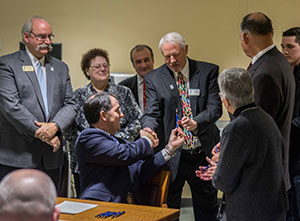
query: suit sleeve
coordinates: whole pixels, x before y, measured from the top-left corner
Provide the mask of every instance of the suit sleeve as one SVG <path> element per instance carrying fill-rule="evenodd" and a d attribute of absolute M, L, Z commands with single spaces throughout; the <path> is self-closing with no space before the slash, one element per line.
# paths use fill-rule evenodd
<path fill-rule="evenodd" d="M 262 107 L 262 109 L 266 111 L 273 119 L 276 119 L 277 114 L 278 110 L 280 110 L 279 106 L 281 101 L 279 88 L 274 81 L 273 77 L 268 74 L 262 73 L 253 78 L 253 82 L 255 90 L 255 94 L 254 96 L 256 105 Z"/>
<path fill-rule="evenodd" d="M 205 109 L 202 111 L 196 116 L 194 118 L 198 125 L 198 131 L 201 133 L 206 130 L 208 126 L 216 121 L 221 117 L 222 113 L 222 106 L 221 101 L 219 95 L 219 88 L 217 82 L 218 74 L 219 70 L 218 66 L 214 66 L 211 70 L 207 77 L 208 77 L 207 86 L 208 90 L 207 91 L 207 101 Z"/>
<path fill-rule="evenodd" d="M 73 96 L 73 92 L 70 78 L 69 74 L 69 70 L 66 64 L 63 64 L 65 68 L 66 76 L 67 74 L 66 81 L 66 85 L 65 92 L 64 103 L 60 110 L 57 112 L 53 119 L 60 127 L 60 128 L 62 131 L 63 132 L 72 124 L 76 116 L 78 106 L 77 108 L 77 106 L 75 100 Z"/>
<path fill-rule="evenodd" d="M 94 135 L 86 135 L 82 134 L 79 139 L 77 145 L 78 150 L 80 154 L 84 155 L 85 160 L 90 163 L 100 164 L 106 166 L 127 166 L 132 164 L 153 154 L 152 148 L 146 139 L 141 138 L 135 142 L 131 143 L 119 144 L 114 141 L 109 139 L 104 136 Z"/>
<path fill-rule="evenodd" d="M 244 166 L 247 159 L 247 155 L 248 153 L 246 148 L 243 148 L 243 151 L 239 151 L 241 146 L 245 146 L 242 141 L 240 137 L 233 133 L 225 132 L 225 130 L 222 139 L 222 143 L 219 162 L 215 173 L 213 177 L 213 185 L 219 190 L 225 193 L 232 192 L 236 187 L 239 183 L 240 179 L 240 174 Z"/>
<path fill-rule="evenodd" d="M 145 76 L 146 90 L 146 108 L 143 116 L 141 121 L 142 123 L 142 128 L 144 128 L 148 127 L 154 131 L 157 131 L 157 129 L 159 125 L 161 117 L 161 112 L 160 103 L 157 91 L 154 84 L 148 76 L 149 74 Z"/>
<path fill-rule="evenodd" d="M 26 107 L 22 105 L 22 103 L 20 100 L 20 95 L 16 83 L 15 75 L 13 69 L 7 62 L 4 58 L 0 58 L 0 109 L 2 114 L 27 141 L 31 142 L 35 139 L 34 135 L 38 127 L 35 126 L 34 122 L 36 119 Z"/>

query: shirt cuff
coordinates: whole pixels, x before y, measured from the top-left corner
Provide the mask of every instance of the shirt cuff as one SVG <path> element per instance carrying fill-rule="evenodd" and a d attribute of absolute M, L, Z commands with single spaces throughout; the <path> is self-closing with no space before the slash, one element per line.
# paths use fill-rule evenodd
<path fill-rule="evenodd" d="M 145 138 L 149 143 L 149 144 L 152 148 L 153 143 L 147 136 L 143 136 L 140 138 Z"/>
<path fill-rule="evenodd" d="M 167 161 L 171 159 L 171 157 L 167 152 L 164 147 L 161 151 L 162 155 L 166 162 Z"/>

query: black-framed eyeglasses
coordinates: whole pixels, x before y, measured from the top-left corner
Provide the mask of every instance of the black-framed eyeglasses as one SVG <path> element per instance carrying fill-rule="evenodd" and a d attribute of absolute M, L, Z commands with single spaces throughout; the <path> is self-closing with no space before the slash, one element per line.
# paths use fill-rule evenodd
<path fill-rule="evenodd" d="M 32 32 L 29 33 L 33 34 L 34 37 L 39 41 L 44 41 L 48 39 L 49 39 L 51 42 L 54 37 L 54 35 L 52 34 L 46 35 L 48 34 L 36 34 Z"/>

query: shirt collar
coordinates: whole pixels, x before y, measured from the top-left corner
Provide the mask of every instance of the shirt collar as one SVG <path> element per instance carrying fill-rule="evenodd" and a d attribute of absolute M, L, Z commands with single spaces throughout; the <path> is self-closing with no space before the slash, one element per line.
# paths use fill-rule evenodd
<path fill-rule="evenodd" d="M 236 117 L 242 112 L 246 109 L 256 107 L 255 103 L 250 103 L 250 104 L 240 107 L 235 110 L 233 114 L 234 116 L 235 117 Z"/>
<path fill-rule="evenodd" d="M 189 78 L 189 61 L 186 57 L 186 63 L 182 70 L 180 71 L 184 77 L 186 79 L 187 79 L 188 82 Z M 178 72 L 175 72 L 173 71 L 175 77 L 177 80 L 178 74 Z"/>
<path fill-rule="evenodd" d="M 40 59 L 36 58 L 29 50 L 26 45 L 25 48 L 28 55 L 29 56 L 31 61 L 35 68 L 37 64 L 39 61 L 42 65 L 43 67 L 45 64 L 45 56 L 44 56 Z"/>
<path fill-rule="evenodd" d="M 144 78 L 142 78 L 138 73 L 137 75 L 137 79 L 138 85 L 142 84 L 144 82 Z"/>
<path fill-rule="evenodd" d="M 267 52 L 276 46 L 273 44 L 269 46 L 257 53 L 252 59 L 251 63 L 253 64 L 262 56 Z"/>

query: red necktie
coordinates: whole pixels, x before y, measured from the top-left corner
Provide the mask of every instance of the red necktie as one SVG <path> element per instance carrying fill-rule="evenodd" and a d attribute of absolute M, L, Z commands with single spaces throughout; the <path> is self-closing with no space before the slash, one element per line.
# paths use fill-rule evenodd
<path fill-rule="evenodd" d="M 143 82 L 143 109 L 145 112 L 146 102 L 146 90 L 145 79 Z"/>

